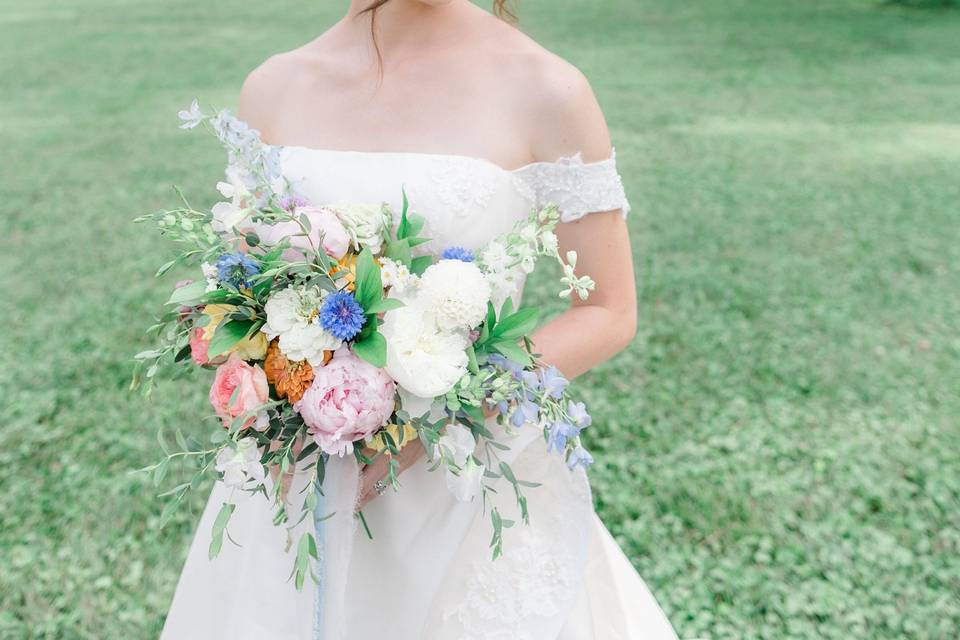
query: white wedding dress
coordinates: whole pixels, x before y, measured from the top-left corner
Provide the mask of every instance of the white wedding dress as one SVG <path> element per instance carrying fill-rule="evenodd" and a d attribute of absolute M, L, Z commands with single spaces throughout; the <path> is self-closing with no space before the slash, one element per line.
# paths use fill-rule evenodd
<path fill-rule="evenodd" d="M 505 441 L 512 448 L 505 456 L 519 479 L 543 483 L 527 491 L 531 524 L 524 526 L 515 515 L 511 490 L 501 491 L 503 513 L 518 523 L 504 532 L 504 555 L 493 562 L 489 545 L 492 528 L 479 500 L 459 503 L 448 490 L 441 471 L 431 472 L 421 463 L 403 473 L 399 492 L 388 491 L 364 509 L 374 540 L 355 530 L 344 597 L 345 640 L 664 640 L 676 637 L 660 607 L 594 512 L 585 472 L 568 470 L 560 456 L 547 453 L 545 443 L 531 427 Z M 568 223 L 591 212 L 629 209 L 614 159 L 588 164 L 575 157 L 508 171 L 485 159 L 441 154 L 353 152 L 281 147 L 281 168 L 298 192 L 315 204 L 390 202 L 398 211 L 404 187 L 413 209 L 427 219 L 424 235 L 432 238 L 431 251 L 455 245 L 475 249 L 508 230 L 535 205 L 555 202 Z M 297 545 L 287 551 L 286 529 L 272 525 L 273 506 L 262 496 L 230 491 L 219 481 L 214 487 L 185 564 L 161 637 L 167 640 L 303 640 L 319 638 L 314 622 L 316 587 L 309 579 L 298 593 L 289 578 Z M 225 542 L 219 557 L 211 561 L 207 555 L 213 521 L 223 501 L 238 503 L 227 531 L 240 546 Z M 314 526 L 308 517 L 297 530 Z"/>

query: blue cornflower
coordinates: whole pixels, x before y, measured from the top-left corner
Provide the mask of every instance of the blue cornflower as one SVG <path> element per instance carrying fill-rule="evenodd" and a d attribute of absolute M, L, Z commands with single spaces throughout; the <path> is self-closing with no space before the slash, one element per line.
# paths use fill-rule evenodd
<path fill-rule="evenodd" d="M 573 438 L 579 435 L 580 429 L 571 423 L 563 421 L 558 421 L 551 426 L 548 441 L 548 451 L 555 451 L 561 454 L 566 448 L 568 439 Z"/>
<path fill-rule="evenodd" d="M 592 422 L 592 417 L 587 413 L 585 404 L 582 402 L 575 402 L 571 401 L 568 403 L 567 414 L 580 429 L 588 427 Z"/>
<path fill-rule="evenodd" d="M 534 423 L 538 420 L 539 414 L 539 406 L 530 400 L 521 400 L 518 404 L 510 418 L 510 422 L 514 427 L 518 428 L 527 423 Z"/>
<path fill-rule="evenodd" d="M 216 266 L 220 282 L 232 285 L 236 288 L 247 287 L 251 285 L 250 277 L 260 272 L 259 264 L 244 253 L 235 253 L 221 255 L 216 262 Z"/>
<path fill-rule="evenodd" d="M 349 340 L 358 334 L 366 321 L 363 309 L 351 293 L 341 291 L 327 295 L 321 306 L 318 320 L 320 325 L 339 340 Z"/>
<path fill-rule="evenodd" d="M 474 253 L 466 248 L 459 246 L 452 246 L 447 248 L 441 253 L 441 259 L 458 260 L 465 262 L 473 262 L 475 259 Z"/>
<path fill-rule="evenodd" d="M 570 454 L 567 460 L 568 467 L 572 470 L 578 467 L 582 467 L 585 469 L 594 463 L 592 455 L 582 446 L 577 446 Z"/>
<path fill-rule="evenodd" d="M 559 371 L 556 367 L 551 366 L 540 371 L 541 382 L 546 393 L 555 399 L 560 399 L 569 382 Z"/>

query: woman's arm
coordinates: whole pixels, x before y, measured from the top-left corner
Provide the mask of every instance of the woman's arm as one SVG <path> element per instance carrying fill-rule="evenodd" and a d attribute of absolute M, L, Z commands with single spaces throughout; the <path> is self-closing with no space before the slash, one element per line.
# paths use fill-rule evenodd
<path fill-rule="evenodd" d="M 545 362 L 556 366 L 569 378 L 575 377 L 617 354 L 631 342 L 635 334 L 637 315 L 635 285 L 629 237 L 621 211 L 589 214 L 579 221 L 561 225 L 557 231 L 562 255 L 569 250 L 575 250 L 578 255 L 576 272 L 591 276 L 597 284 L 585 302 L 575 298 L 570 308 L 536 331 L 532 338 L 535 348 Z"/>
<path fill-rule="evenodd" d="M 632 341 L 636 330 L 636 291 L 629 235 L 622 211 L 587 214 L 578 221 L 559 225 L 557 232 L 561 255 L 572 249 L 578 253 L 577 272 L 588 275 L 596 281 L 596 288 L 585 301 L 574 299 L 570 308 L 537 331 L 533 337 L 537 353 L 541 353 L 545 362 L 555 365 L 568 377 L 575 377 L 617 354 Z M 551 65 L 550 72 L 544 74 L 535 109 L 533 155 L 537 160 L 551 161 L 580 153 L 585 162 L 605 160 L 612 154 L 610 138 L 603 114 L 585 77 L 574 67 L 561 61 Z"/>

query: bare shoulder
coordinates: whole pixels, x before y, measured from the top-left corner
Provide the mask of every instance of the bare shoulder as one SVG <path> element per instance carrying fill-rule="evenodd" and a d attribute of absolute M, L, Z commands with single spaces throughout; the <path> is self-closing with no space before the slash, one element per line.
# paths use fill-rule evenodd
<path fill-rule="evenodd" d="M 513 88 L 517 105 L 524 118 L 530 137 L 531 153 L 536 160 L 550 161 L 581 152 L 586 162 L 608 158 L 611 151 L 610 137 L 603 113 L 587 78 L 577 67 L 556 54 L 548 50 L 520 31 L 514 30 L 514 36 L 504 37 L 498 64 L 505 72 Z"/>
<path fill-rule="evenodd" d="M 274 120 L 283 114 L 277 109 L 284 97 L 294 94 L 308 77 L 315 77 L 317 70 L 325 65 L 322 42 L 325 36 L 319 38 L 296 49 L 272 55 L 251 72 L 244 81 L 239 98 L 239 117 L 261 132 L 268 141 L 275 126 Z M 313 72 L 309 76 L 306 71 Z"/>

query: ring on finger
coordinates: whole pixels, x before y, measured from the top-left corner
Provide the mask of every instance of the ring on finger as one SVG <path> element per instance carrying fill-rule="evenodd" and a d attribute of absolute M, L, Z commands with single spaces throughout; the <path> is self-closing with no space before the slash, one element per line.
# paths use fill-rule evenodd
<path fill-rule="evenodd" d="M 376 493 L 379 496 L 383 494 L 386 491 L 387 487 L 386 483 L 382 479 L 376 481 L 373 486 Z"/>

